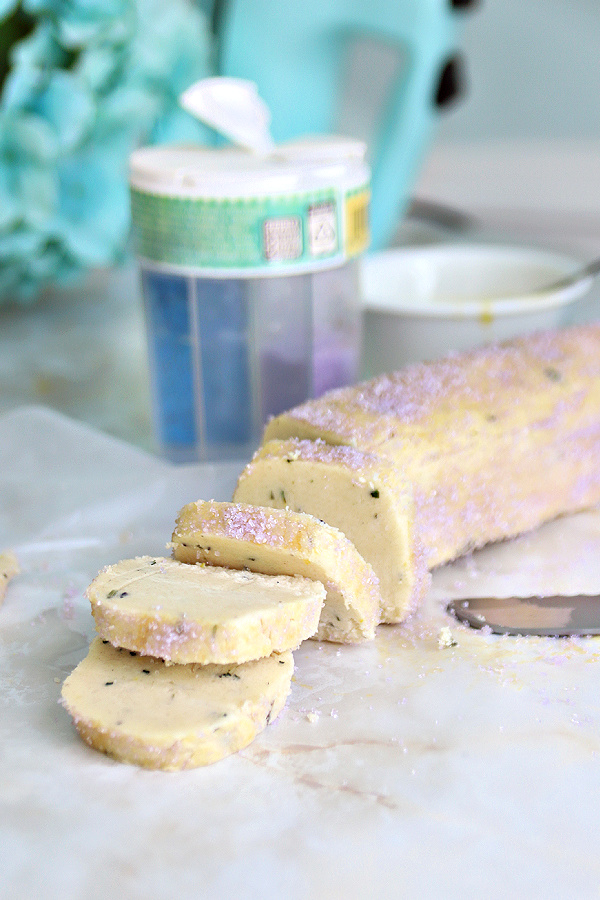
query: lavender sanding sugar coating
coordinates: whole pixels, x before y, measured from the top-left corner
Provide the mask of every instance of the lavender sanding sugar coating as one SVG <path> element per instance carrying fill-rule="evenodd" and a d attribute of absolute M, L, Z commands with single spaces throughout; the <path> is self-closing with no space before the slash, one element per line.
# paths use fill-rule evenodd
<path fill-rule="evenodd" d="M 380 620 L 381 600 L 378 580 L 373 570 L 341 531 L 308 514 L 245 504 L 210 501 L 199 501 L 187 505 L 180 511 L 173 534 L 174 557 L 182 562 L 203 562 L 271 574 L 287 574 L 302 575 L 322 582 L 327 592 L 316 638 L 348 643 L 371 639 Z"/>
<path fill-rule="evenodd" d="M 343 445 L 331 445 L 319 438 L 315 440 L 290 440 L 288 456 L 292 460 L 300 456 L 305 461 L 318 461 L 325 460 L 339 463 L 349 469 L 362 473 L 368 464 L 379 471 L 383 468 L 384 473 L 390 463 L 375 454 L 359 450 L 351 446 Z M 268 456 L 268 444 L 262 447 L 257 453 L 263 457 Z M 273 455 L 279 457 L 281 444 L 277 441 L 273 448 Z M 252 472 L 252 460 L 246 467 L 245 472 Z"/>
<path fill-rule="evenodd" d="M 437 565 L 491 541 L 514 536 L 558 515 L 600 502 L 600 327 L 596 324 L 546 332 L 452 356 L 434 363 L 424 363 L 306 402 L 268 424 L 264 438 L 322 438 L 330 443 L 346 444 L 384 456 L 402 471 L 415 496 L 421 537 L 430 567 Z"/>
<path fill-rule="evenodd" d="M 591 381 L 599 376 L 600 366 L 598 351 L 600 326 L 587 326 L 562 331 L 542 333 L 502 345 L 491 345 L 463 354 L 453 354 L 437 362 L 415 364 L 356 386 L 331 392 L 322 400 L 309 401 L 290 411 L 267 428 L 267 438 L 295 434 L 294 422 L 302 423 L 312 437 L 326 432 L 340 442 L 375 451 L 383 445 L 389 455 L 391 446 L 413 440 L 424 429 L 425 435 L 445 443 L 462 444 L 474 428 L 481 433 L 506 431 L 507 426 L 525 424 L 532 402 L 536 408 L 536 420 L 542 422 L 560 412 L 561 404 L 577 398 L 580 389 L 587 391 Z"/>
<path fill-rule="evenodd" d="M 320 538 L 342 551 L 347 548 L 345 538 L 340 532 L 324 523 L 316 523 L 302 513 L 296 513 L 286 510 L 255 506 L 248 504 L 205 501 L 198 501 L 183 508 L 178 518 L 175 530 L 177 536 L 193 532 L 193 526 L 201 533 L 221 535 L 241 541 L 248 541 L 258 545 L 289 548 L 299 552 L 304 548 L 311 552 L 316 542 L 315 528 Z"/>

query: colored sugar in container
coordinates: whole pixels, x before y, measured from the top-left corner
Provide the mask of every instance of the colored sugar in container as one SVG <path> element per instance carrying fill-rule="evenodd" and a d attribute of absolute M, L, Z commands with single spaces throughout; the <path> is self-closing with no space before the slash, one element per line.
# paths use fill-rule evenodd
<path fill-rule="evenodd" d="M 169 147 L 144 148 L 135 152 L 129 161 L 134 237 L 140 265 L 148 340 L 155 433 L 162 454 L 176 462 L 245 458 L 257 447 L 266 419 L 327 390 L 352 383 L 358 376 L 361 345 L 361 307 L 357 258 L 368 245 L 369 170 L 364 160 L 365 146 L 360 142 L 335 137 L 288 143 L 266 157 L 240 150 Z"/>

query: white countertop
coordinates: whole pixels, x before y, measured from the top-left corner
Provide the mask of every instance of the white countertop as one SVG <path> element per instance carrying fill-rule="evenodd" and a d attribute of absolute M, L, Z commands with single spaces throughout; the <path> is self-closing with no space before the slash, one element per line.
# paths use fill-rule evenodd
<path fill-rule="evenodd" d="M 454 623 L 444 609 L 447 599 L 487 588 L 600 590 L 600 514 L 595 512 L 550 525 L 529 537 L 485 551 L 437 572 L 425 607 L 405 628 L 380 627 L 376 640 L 356 648 L 306 642 L 295 655 L 297 675 L 285 712 L 245 751 L 206 769 L 176 774 L 150 773 L 113 762 L 83 745 L 58 702 L 61 681 L 83 655 L 94 628 L 82 592 L 99 567 L 127 555 L 164 552 L 177 508 L 195 497 L 229 497 L 238 466 L 171 467 L 143 451 L 151 447 L 144 335 L 135 271 L 126 272 L 92 276 L 85 288 L 55 293 L 52 301 L 27 309 L 0 309 L 0 547 L 15 546 L 23 568 L 0 611 L 0 894 L 13 900 L 152 896 L 156 900 L 211 898 L 469 898 L 597 898 L 600 875 L 596 836 L 600 815 L 600 638 L 557 640 L 495 637 Z M 540 186 L 517 206 L 520 195 L 492 148 L 478 149 L 481 176 L 469 178 L 476 155 L 435 152 L 423 172 L 417 193 L 478 215 L 485 240 L 501 232 L 591 257 L 600 250 L 600 205 L 598 167 L 581 172 L 584 157 L 560 156 L 579 192 L 577 202 L 543 206 Z M 457 646 L 440 647 L 440 630 L 450 624 Z M 498 172 L 497 191 L 491 191 L 485 166 Z M 549 184 L 557 177 L 555 167 L 543 167 Z M 596 293 L 582 315 L 593 315 Z M 51 409 L 23 409 L 33 402 Z M 580 188 L 589 173 L 590 190 Z"/>
<path fill-rule="evenodd" d="M 444 611 L 447 599 L 487 589 L 564 587 L 600 589 L 600 512 L 583 514 L 439 570 L 424 608 L 404 627 L 380 627 L 375 641 L 351 648 L 306 641 L 296 653 L 293 691 L 281 716 L 245 750 L 208 768 L 179 773 L 149 772 L 115 762 L 83 745 L 59 702 L 61 681 L 85 654 L 94 626 L 83 591 L 100 566 L 139 553 L 163 554 L 178 508 L 194 496 L 228 498 L 237 472 L 236 465 L 173 468 L 140 451 L 46 410 L 26 409 L 0 417 L 0 526 L 20 558 L 23 572 L 11 583 L 0 617 L 0 895 L 13 900 L 116 897 L 191 900 L 202 898 L 377 898 L 418 897 L 468 898 L 597 897 L 600 863 L 596 850 L 600 792 L 600 639 L 502 638 L 459 625 Z M 450 626 L 456 646 L 440 646 L 441 629 Z"/>

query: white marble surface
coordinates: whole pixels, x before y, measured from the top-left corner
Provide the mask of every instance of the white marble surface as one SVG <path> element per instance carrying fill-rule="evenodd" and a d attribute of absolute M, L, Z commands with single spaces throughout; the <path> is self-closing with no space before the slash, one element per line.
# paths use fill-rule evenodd
<path fill-rule="evenodd" d="M 456 624 L 445 611 L 445 599 L 501 583 L 518 590 L 565 584 L 599 590 L 600 512 L 573 518 L 439 572 L 421 614 L 404 627 L 380 627 L 375 641 L 355 648 L 307 642 L 296 652 L 293 691 L 283 714 L 244 751 L 210 767 L 182 773 L 148 772 L 112 761 L 82 744 L 59 700 L 61 681 L 84 654 L 94 626 L 82 592 L 100 565 L 138 553 L 162 553 L 178 507 L 193 497 L 229 497 L 238 466 L 170 467 L 132 447 L 43 409 L 24 409 L 0 417 L 0 543 L 16 548 L 23 571 L 11 584 L 0 615 L 0 896 L 13 900 L 152 896 L 156 900 L 211 898 L 374 898 L 421 897 L 465 898 L 598 897 L 600 863 L 596 850 L 600 803 L 600 639 L 520 639 L 496 637 Z M 450 625 L 456 646 L 440 647 L 440 631 Z"/>

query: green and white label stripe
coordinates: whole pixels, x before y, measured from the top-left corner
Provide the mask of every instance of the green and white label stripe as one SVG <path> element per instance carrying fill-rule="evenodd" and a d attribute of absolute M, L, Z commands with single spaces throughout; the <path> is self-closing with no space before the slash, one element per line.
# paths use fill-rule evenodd
<path fill-rule="evenodd" d="M 132 215 L 137 254 L 141 257 L 160 264 L 202 269 L 283 270 L 305 269 L 310 264 L 342 262 L 364 249 L 368 241 L 368 187 L 345 194 L 332 188 L 299 195 L 213 199 L 158 195 L 132 189 Z M 365 233 L 358 236 L 348 230 L 349 214 L 352 221 L 363 221 Z M 357 216 L 357 207 L 362 203 L 363 213 Z"/>

